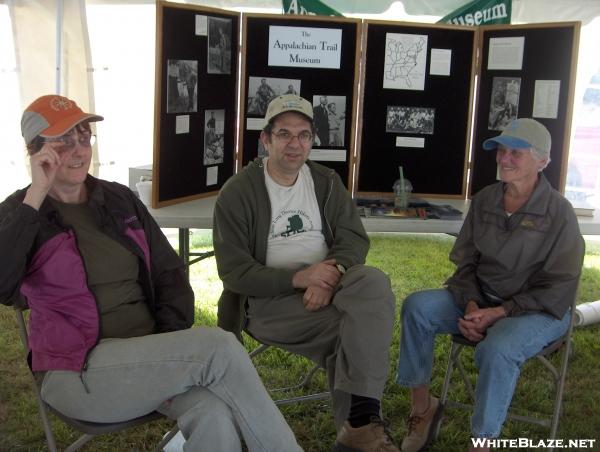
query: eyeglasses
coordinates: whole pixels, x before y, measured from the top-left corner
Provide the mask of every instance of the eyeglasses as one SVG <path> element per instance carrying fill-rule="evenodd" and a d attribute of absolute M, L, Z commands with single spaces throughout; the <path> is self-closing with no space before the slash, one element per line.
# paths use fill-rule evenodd
<path fill-rule="evenodd" d="M 53 149 L 60 154 L 72 151 L 75 147 L 77 142 L 84 147 L 89 147 L 93 146 L 96 140 L 96 136 L 89 130 L 81 130 L 77 131 L 74 129 L 64 135 L 56 138 L 44 139 L 44 143 L 54 143 L 61 144 L 53 148 Z"/>
<path fill-rule="evenodd" d="M 294 138 L 298 138 L 299 144 L 306 145 L 311 144 L 313 140 L 313 136 L 311 132 L 307 131 L 303 131 L 296 135 L 292 134 L 292 133 L 286 130 L 281 130 L 277 132 L 273 132 L 273 135 L 282 142 L 286 144 L 290 143 Z"/>
<path fill-rule="evenodd" d="M 502 146 L 498 146 L 496 152 L 499 158 L 505 155 L 508 155 L 514 158 L 521 158 L 533 149 L 530 148 L 510 148 Z"/>

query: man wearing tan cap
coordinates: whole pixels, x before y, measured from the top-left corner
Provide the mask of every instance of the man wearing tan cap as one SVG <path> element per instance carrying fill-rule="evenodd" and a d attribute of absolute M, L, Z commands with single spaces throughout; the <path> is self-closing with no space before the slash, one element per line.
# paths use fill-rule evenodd
<path fill-rule="evenodd" d="M 395 301 L 388 277 L 379 270 L 364 265 L 370 243 L 351 198 L 336 172 L 309 160 L 314 137 L 313 110 L 310 103 L 297 95 L 287 94 L 272 99 L 267 109 L 261 140 L 269 156 L 254 161 L 226 183 L 217 200 L 214 218 L 213 237 L 218 269 L 225 288 L 219 303 L 219 326 L 239 333 L 242 328 L 259 341 L 308 357 L 327 370 L 333 401 L 334 419 L 338 432 L 334 451 L 397 451 L 380 416 L 380 403 L 389 368 L 389 350 L 394 319 Z"/>

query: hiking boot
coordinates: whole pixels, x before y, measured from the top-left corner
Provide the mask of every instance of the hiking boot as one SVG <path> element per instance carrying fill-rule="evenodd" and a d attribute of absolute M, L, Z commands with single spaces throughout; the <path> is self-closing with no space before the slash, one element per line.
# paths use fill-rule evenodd
<path fill-rule="evenodd" d="M 436 426 L 441 416 L 443 409 L 438 399 L 434 397 L 430 397 L 430 403 L 429 407 L 423 414 L 417 415 L 411 415 L 408 420 L 408 432 L 401 445 L 402 452 L 416 452 L 426 450 L 434 438 Z"/>
<path fill-rule="evenodd" d="M 370 423 L 364 426 L 355 428 L 351 427 L 347 420 L 338 433 L 336 439 L 333 449 L 334 452 L 400 452 L 400 450 L 393 444 L 390 433 L 385 422 L 378 417 L 372 416 Z"/>

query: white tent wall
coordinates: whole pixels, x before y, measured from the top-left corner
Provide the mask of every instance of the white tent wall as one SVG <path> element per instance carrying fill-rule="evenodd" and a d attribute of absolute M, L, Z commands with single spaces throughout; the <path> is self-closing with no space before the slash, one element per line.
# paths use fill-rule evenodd
<path fill-rule="evenodd" d="M 9 2 L 13 24 L 16 60 L 19 73 L 21 97 L 23 105 L 27 105 L 42 93 L 58 92 L 75 99 L 84 110 L 93 108 L 93 86 L 88 68 L 92 67 L 87 28 L 85 0 L 30 0 Z M 63 26 L 57 27 L 57 21 Z"/>
<path fill-rule="evenodd" d="M 93 172 L 100 165 L 99 175 L 127 184 L 127 167 L 147 163 L 152 160 L 154 73 L 154 0 L 0 0 L 0 24 L 10 24 L 15 49 L 0 45 L 0 98 L 10 100 L 3 113 L 11 119 L 0 124 L 0 140 L 13 146 L 0 155 L 0 199 L 27 183 L 26 172 L 14 171 L 26 161 L 17 121 L 24 107 L 36 96 L 55 91 L 59 85 L 61 93 L 73 97 L 84 108 L 90 108 L 105 116 L 108 120 L 98 124 L 99 144 L 104 161 L 95 161 Z M 597 50 L 600 46 L 600 0 L 512 0 L 512 23 L 552 22 L 580 20 L 583 24 L 580 44 L 575 112 L 591 77 L 600 66 Z M 330 6 L 347 16 L 431 23 L 464 4 L 467 0 L 408 0 L 400 1 L 378 0 L 323 0 Z M 241 11 L 280 13 L 282 0 L 192 0 L 180 2 Z M 56 80 L 56 9 L 60 3 L 63 9 L 60 69 L 60 80 Z M 17 84 L 19 95 L 14 94 Z"/>
<path fill-rule="evenodd" d="M 14 45 L 14 55 L 12 59 L 6 55 L 0 59 L 0 67 L 5 67 L 7 59 L 13 62 L 18 83 L 19 105 L 12 104 L 7 105 L 9 112 L 19 119 L 22 109 L 41 94 L 59 92 L 76 100 L 84 110 L 93 110 L 93 89 L 91 73 L 88 69 L 92 66 L 87 31 L 85 0 L 30 0 L 24 1 L 12 0 L 4 2 L 9 9 L 4 12 L 9 15 Z M 0 139 L 9 143 L 19 143 L 20 147 L 7 149 L 0 162 L 5 163 L 0 170 L 0 194 L 8 194 L 28 179 L 27 173 L 19 169 L 28 163 L 18 128 L 4 129 L 4 122 L 0 134 Z M 0 87 L 0 98 L 4 99 L 15 94 L 4 91 L 15 88 L 4 85 Z M 94 161 L 91 168 L 93 175 L 98 173 L 97 149 L 94 149 Z M 7 185 L 16 180 L 21 183 Z"/>

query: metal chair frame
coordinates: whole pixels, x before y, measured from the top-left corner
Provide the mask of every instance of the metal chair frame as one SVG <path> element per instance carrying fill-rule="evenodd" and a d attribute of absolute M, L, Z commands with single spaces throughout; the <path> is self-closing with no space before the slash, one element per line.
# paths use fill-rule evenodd
<path fill-rule="evenodd" d="M 554 405 L 552 416 L 543 418 L 516 414 L 513 409 L 509 409 L 507 418 L 542 426 L 550 429 L 550 439 L 555 439 L 561 414 L 563 409 L 563 399 L 565 384 L 568 368 L 568 362 L 573 350 L 572 334 L 574 323 L 574 315 L 568 329 L 564 335 L 547 346 L 532 358 L 536 358 L 551 375 L 555 386 Z M 461 409 L 472 410 L 475 399 L 475 392 L 461 361 L 460 356 L 464 347 L 474 347 L 476 344 L 459 334 L 451 336 L 452 341 L 440 402 L 444 408 L 453 407 Z M 456 366 L 471 403 L 462 403 L 448 399 L 452 375 Z M 549 356 L 563 348 L 560 365 L 556 366 L 549 360 Z M 436 428 L 435 438 L 439 433 L 442 421 L 441 418 Z M 574 312 L 575 302 L 570 311 Z"/>
<path fill-rule="evenodd" d="M 281 406 L 301 402 L 305 402 L 321 400 L 330 398 L 330 394 L 329 390 L 324 392 L 319 392 L 306 395 L 290 397 L 274 401 L 277 406 Z M 269 393 L 288 392 L 299 389 L 305 389 L 309 387 L 315 373 L 321 369 L 320 366 L 315 364 L 307 374 L 302 378 L 300 382 L 294 385 L 287 387 L 268 389 Z M 249 353 L 251 358 L 253 358 L 264 352 L 272 346 L 265 344 L 261 344 Z"/>
<path fill-rule="evenodd" d="M 49 452 L 57 452 L 58 450 L 49 418 L 49 412 L 51 412 L 63 422 L 73 428 L 82 433 L 82 435 L 65 449 L 65 452 L 70 452 L 77 451 L 92 439 L 99 435 L 118 432 L 128 428 L 140 425 L 166 417 L 157 411 L 136 418 L 125 421 L 112 423 L 101 423 L 78 420 L 67 416 L 54 409 L 50 406 L 42 399 L 39 387 L 32 373 L 32 385 L 37 398 L 38 409 L 46 439 Z M 25 320 L 23 314 L 24 307 L 14 305 L 19 331 L 26 357 L 29 350 L 28 341 L 28 332 Z M 154 450 L 158 452 L 163 450 L 164 446 L 174 437 L 179 430 L 176 424 L 159 443 Z"/>

